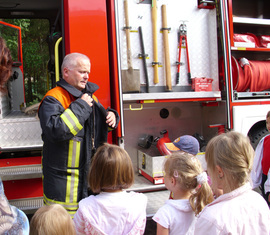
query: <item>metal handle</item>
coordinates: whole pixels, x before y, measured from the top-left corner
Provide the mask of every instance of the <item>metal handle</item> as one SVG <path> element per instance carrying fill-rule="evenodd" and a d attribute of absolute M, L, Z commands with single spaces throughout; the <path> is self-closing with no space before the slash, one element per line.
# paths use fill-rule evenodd
<path fill-rule="evenodd" d="M 140 104 L 142 105 L 138 108 L 132 108 L 132 106 L 130 103 L 129 108 L 131 111 L 139 111 L 143 109 L 143 104 Z"/>
<path fill-rule="evenodd" d="M 59 72 L 59 45 L 62 40 L 62 37 L 58 39 L 55 44 L 55 72 L 56 82 L 58 82 L 60 77 Z"/>

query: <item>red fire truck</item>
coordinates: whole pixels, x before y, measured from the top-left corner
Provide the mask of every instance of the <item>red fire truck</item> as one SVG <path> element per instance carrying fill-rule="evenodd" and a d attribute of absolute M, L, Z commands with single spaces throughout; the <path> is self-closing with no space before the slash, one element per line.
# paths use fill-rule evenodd
<path fill-rule="evenodd" d="M 120 125 L 109 137 L 109 142 L 120 145 L 128 151 L 133 162 L 136 175 L 135 183 L 131 189 L 145 194 L 149 197 L 147 213 L 150 217 L 169 195 L 162 181 L 155 181 L 155 161 L 160 155 L 156 145 L 158 139 L 162 138 L 164 133 L 171 141 L 184 134 L 195 135 L 200 142 L 202 153 L 208 140 L 224 130 L 236 130 L 249 136 L 254 147 L 267 132 L 265 125 L 265 116 L 270 107 L 270 87 L 267 83 L 268 69 L 266 60 L 270 50 L 270 20 L 269 1 L 233 0 L 206 1 L 202 0 L 151 0 L 98 0 L 28 0 L 6 1 L 0 0 L 0 16 L 1 20 L 0 35 L 6 39 L 9 46 L 15 48 L 8 43 L 16 41 L 17 50 L 13 50 L 13 75 L 8 85 L 9 93 L 0 95 L 0 175 L 4 183 L 5 191 L 10 203 L 22 209 L 27 213 L 32 213 L 42 205 L 42 174 L 41 165 L 42 145 L 40 125 L 35 113 L 37 105 L 26 107 L 26 81 L 39 79 L 35 74 L 24 74 L 27 58 L 23 58 L 24 43 L 21 39 L 23 25 L 7 23 L 15 19 L 46 19 L 49 25 L 48 36 L 49 40 L 48 59 L 50 63 L 45 73 L 50 74 L 48 89 L 54 86 L 61 76 L 60 71 L 61 60 L 67 53 L 78 52 L 86 54 L 91 60 L 92 66 L 89 80 L 101 86 L 96 95 L 104 107 L 111 106 L 119 112 L 121 119 Z M 257 67 L 263 68 L 263 72 L 256 71 Z M 41 56 L 37 50 L 33 57 Z M 251 79 L 248 74 L 254 75 Z"/>

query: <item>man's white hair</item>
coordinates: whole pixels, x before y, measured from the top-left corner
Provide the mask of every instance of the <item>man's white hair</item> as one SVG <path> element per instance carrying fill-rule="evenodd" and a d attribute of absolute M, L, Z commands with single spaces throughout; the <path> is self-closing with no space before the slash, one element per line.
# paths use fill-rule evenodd
<path fill-rule="evenodd" d="M 90 63 L 90 59 L 85 55 L 80 53 L 71 53 L 69 54 L 68 54 L 64 57 L 61 68 L 62 74 L 63 74 L 64 67 L 65 68 L 73 68 L 78 65 L 77 64 L 77 63 L 79 59 L 85 60 L 89 60 Z"/>

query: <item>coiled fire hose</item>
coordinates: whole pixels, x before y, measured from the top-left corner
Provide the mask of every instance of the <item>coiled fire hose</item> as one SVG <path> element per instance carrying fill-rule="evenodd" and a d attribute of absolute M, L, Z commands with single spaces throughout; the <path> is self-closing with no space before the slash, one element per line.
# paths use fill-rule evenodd
<path fill-rule="evenodd" d="M 254 92 L 263 91 L 269 89 L 270 89 L 270 61 L 252 61 L 245 58 L 241 58 L 238 63 L 238 61 L 233 57 L 232 59 L 234 66 L 238 67 L 233 69 L 236 69 L 238 73 L 238 77 L 233 79 L 237 81 L 235 86 L 234 89 L 239 92 L 243 92 L 249 90 L 250 92 Z"/>

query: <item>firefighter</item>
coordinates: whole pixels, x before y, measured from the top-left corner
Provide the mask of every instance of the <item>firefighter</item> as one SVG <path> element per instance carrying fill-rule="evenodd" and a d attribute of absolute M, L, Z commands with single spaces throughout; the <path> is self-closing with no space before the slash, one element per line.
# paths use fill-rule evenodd
<path fill-rule="evenodd" d="M 117 127 L 119 120 L 119 114 L 114 110 L 109 108 L 106 110 L 99 102 L 94 93 L 99 87 L 95 84 L 88 81 L 91 66 L 90 59 L 85 55 L 78 53 L 72 53 L 65 56 L 61 69 L 63 78 L 58 82 L 56 87 L 47 92 L 40 104 L 38 113 L 42 130 L 43 148 L 42 168 L 43 170 L 43 194 L 44 204 L 48 205 L 56 203 L 61 204 L 70 214 L 73 217 L 78 207 L 78 202 L 89 195 L 87 180 L 87 176 L 91 158 L 98 146 L 107 141 L 107 132 Z"/>

